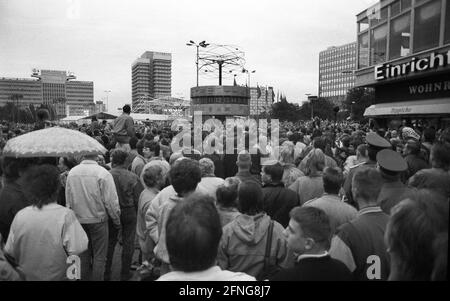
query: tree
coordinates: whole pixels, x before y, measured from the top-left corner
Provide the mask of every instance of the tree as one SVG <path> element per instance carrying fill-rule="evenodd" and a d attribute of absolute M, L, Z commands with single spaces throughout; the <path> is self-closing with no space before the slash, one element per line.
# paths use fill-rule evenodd
<path fill-rule="evenodd" d="M 334 110 L 334 106 L 332 102 L 326 99 L 322 98 L 312 99 L 312 111 L 311 108 L 311 102 L 304 102 L 300 109 L 300 113 L 301 119 L 307 120 L 311 119 L 311 111 L 313 112 L 313 116 L 322 119 L 334 120 L 335 116 Z"/>
<path fill-rule="evenodd" d="M 374 90 L 370 88 L 357 87 L 349 90 L 346 98 L 344 102 L 344 109 L 348 110 L 351 114 L 351 118 L 356 121 L 360 121 L 364 119 L 364 113 L 366 109 L 370 106 L 375 103 L 375 97 Z"/>
<path fill-rule="evenodd" d="M 299 111 L 300 109 L 298 105 L 298 104 L 289 103 L 286 99 L 287 98 L 282 98 L 280 101 L 272 105 L 271 118 L 276 119 L 278 119 L 282 121 L 296 121 L 300 119 Z"/>

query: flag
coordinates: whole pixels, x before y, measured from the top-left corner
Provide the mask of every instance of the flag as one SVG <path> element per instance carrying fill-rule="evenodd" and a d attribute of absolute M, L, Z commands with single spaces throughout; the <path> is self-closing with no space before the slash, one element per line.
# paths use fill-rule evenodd
<path fill-rule="evenodd" d="M 273 103 L 275 99 L 275 94 L 273 88 L 272 91 L 272 97 L 271 102 Z"/>
<path fill-rule="evenodd" d="M 261 90 L 258 84 L 257 87 L 257 98 L 258 100 L 261 96 Z"/>
<path fill-rule="evenodd" d="M 279 96 L 280 93 L 278 89 L 277 94 L 276 102 L 279 102 L 280 98 L 280 94 Z"/>
<path fill-rule="evenodd" d="M 237 86 L 236 79 L 236 77 L 234 77 L 234 84 L 232 85 Z"/>
<path fill-rule="evenodd" d="M 268 98 L 268 90 L 266 86 L 265 91 L 265 101 L 267 104 Z"/>

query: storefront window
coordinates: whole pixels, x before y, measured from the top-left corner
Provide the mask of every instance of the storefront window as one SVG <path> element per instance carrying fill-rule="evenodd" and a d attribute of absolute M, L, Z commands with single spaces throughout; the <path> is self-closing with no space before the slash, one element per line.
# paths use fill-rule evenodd
<path fill-rule="evenodd" d="M 410 54 L 410 13 L 406 14 L 391 21 L 390 46 L 390 59 L 393 59 L 406 56 Z"/>
<path fill-rule="evenodd" d="M 450 43 L 450 0 L 447 0 L 446 4 L 446 8 L 445 25 L 445 32 L 444 43 L 446 44 Z"/>
<path fill-rule="evenodd" d="M 359 47 L 359 60 L 358 67 L 361 68 L 368 67 L 369 65 L 369 57 L 368 52 L 369 54 L 368 43 L 368 33 L 366 33 L 359 36 L 358 49 Z"/>
<path fill-rule="evenodd" d="M 435 47 L 439 45 L 440 23 L 441 0 L 435 0 L 417 8 L 416 8 L 414 29 L 415 27 L 414 40 L 414 52 L 418 52 L 424 50 Z"/>
<path fill-rule="evenodd" d="M 383 25 L 375 29 L 371 30 L 371 56 L 370 54 L 371 65 L 381 63 L 386 61 L 387 36 L 387 25 Z"/>

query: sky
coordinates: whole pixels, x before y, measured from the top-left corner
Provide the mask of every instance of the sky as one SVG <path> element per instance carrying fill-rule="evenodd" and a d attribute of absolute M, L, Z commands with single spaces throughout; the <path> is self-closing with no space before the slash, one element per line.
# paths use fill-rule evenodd
<path fill-rule="evenodd" d="M 286 96 L 288 101 L 299 103 L 306 100 L 305 94 L 317 95 L 318 83 L 319 53 L 331 46 L 338 46 L 356 41 L 356 15 L 374 4 L 377 0 L 225 0 L 121 0 L 0 0 L 0 77 L 30 78 L 32 68 L 71 71 L 77 76 L 77 80 L 94 82 L 94 101 L 106 100 L 108 94 L 110 111 L 131 102 L 131 63 L 146 51 L 168 52 L 172 54 L 172 96 L 189 99 L 191 87 L 196 86 L 196 48 L 185 46 L 189 40 L 226 45 L 236 45 L 245 53 L 246 69 L 257 71 L 250 77 L 251 85 L 270 86 Z M 200 85 L 217 85 L 219 81 L 200 76 Z M 241 74 L 236 78 L 238 84 L 244 85 L 248 75 Z M 224 85 L 232 85 L 232 77 L 224 80 Z"/>

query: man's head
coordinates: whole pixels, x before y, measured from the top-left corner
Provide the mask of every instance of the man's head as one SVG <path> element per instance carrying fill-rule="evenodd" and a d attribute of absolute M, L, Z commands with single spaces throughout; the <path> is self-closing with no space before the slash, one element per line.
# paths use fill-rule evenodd
<path fill-rule="evenodd" d="M 214 171 L 215 173 L 215 168 L 214 163 L 211 159 L 207 158 L 203 158 L 199 160 L 200 169 L 201 171 L 202 177 L 211 176 L 215 176 Z"/>
<path fill-rule="evenodd" d="M 274 160 L 273 164 L 266 165 L 262 167 L 261 178 L 263 184 L 280 183 L 282 182 L 282 178 L 283 176 L 284 170 L 283 166 L 279 163 L 275 161 Z"/>
<path fill-rule="evenodd" d="M 250 182 L 244 182 L 239 185 L 238 192 L 238 208 L 241 213 L 252 216 L 262 212 L 263 208 L 263 194 L 260 185 L 255 182 L 248 181 Z"/>
<path fill-rule="evenodd" d="M 111 161 L 112 167 L 114 167 L 123 166 L 125 163 L 128 156 L 128 153 L 120 149 L 117 149 L 113 150 L 110 156 L 111 157 Z"/>
<path fill-rule="evenodd" d="M 356 153 L 357 159 L 360 160 L 368 160 L 368 148 L 366 144 L 360 144 L 357 148 Z"/>
<path fill-rule="evenodd" d="M 206 270 L 215 264 L 220 240 L 222 235 L 222 228 L 219 216 L 212 199 L 208 196 L 193 194 L 183 202 L 179 202 L 171 211 L 166 226 L 166 243 L 169 256 L 172 267 L 176 270 L 187 272 L 193 272 Z"/>
<path fill-rule="evenodd" d="M 394 207 L 391 211 L 391 215 L 385 233 L 385 242 L 389 252 L 391 261 L 391 280 L 412 281 L 428 281 L 433 280 L 433 273 L 437 276 L 435 272 L 442 269 L 442 262 L 438 261 L 441 254 L 448 257 L 448 234 L 449 210 L 448 201 L 444 199 L 441 195 L 429 190 L 419 190 L 409 199 L 404 200 Z M 435 246 L 436 241 L 443 233 L 447 240 L 446 246 Z M 443 268 L 446 269 L 446 263 Z"/>
<path fill-rule="evenodd" d="M 123 113 L 130 114 L 131 110 L 131 107 L 128 105 L 124 105 L 123 108 Z"/>
<path fill-rule="evenodd" d="M 238 154 L 238 156 L 236 164 L 237 165 L 239 169 L 245 170 L 249 170 L 252 164 L 251 157 L 251 155 L 246 151 L 242 151 L 242 152 Z"/>
<path fill-rule="evenodd" d="M 416 156 L 420 154 L 420 147 L 421 149 L 420 142 L 419 142 L 413 139 L 411 139 L 407 141 L 404 146 L 403 153 L 405 155 L 416 155 Z"/>
<path fill-rule="evenodd" d="M 324 171 L 323 176 L 323 184 L 325 193 L 338 195 L 340 190 L 344 180 L 342 172 L 339 168 L 326 167 Z"/>
<path fill-rule="evenodd" d="M 450 143 L 445 143 L 439 142 L 435 144 L 434 144 L 431 151 L 430 160 L 432 167 L 437 168 L 441 168 L 447 171 L 450 169 Z"/>
<path fill-rule="evenodd" d="M 144 157 L 148 159 L 148 158 L 157 157 L 160 155 L 160 146 L 158 142 L 154 141 L 150 141 L 144 140 L 144 143 L 142 151 Z"/>
<path fill-rule="evenodd" d="M 352 183 L 352 190 L 353 198 L 357 201 L 360 208 L 361 209 L 368 206 L 376 206 L 378 197 L 382 187 L 383 181 L 380 173 L 377 169 L 369 167 L 365 167 L 355 172 Z"/>
<path fill-rule="evenodd" d="M 223 207 L 228 208 L 237 206 L 238 189 L 239 185 L 241 182 L 238 178 L 232 177 L 233 178 L 229 178 L 225 179 L 225 181 L 223 185 L 219 186 L 219 187 L 216 192 L 217 203 Z"/>
<path fill-rule="evenodd" d="M 305 253 L 310 254 L 316 254 L 329 249 L 330 241 L 332 233 L 328 216 L 320 209 L 313 207 L 306 206 L 304 207 L 297 207 L 291 210 L 290 215 L 290 221 L 288 226 L 283 233 L 287 242 L 288 248 L 292 250 L 295 254 L 300 255 Z"/>
<path fill-rule="evenodd" d="M 198 162 L 188 158 L 184 159 L 176 162 L 171 169 L 169 173 L 170 180 L 172 185 L 174 189 L 181 198 L 192 192 L 197 188 L 197 184 L 201 181 L 201 171 Z"/>

